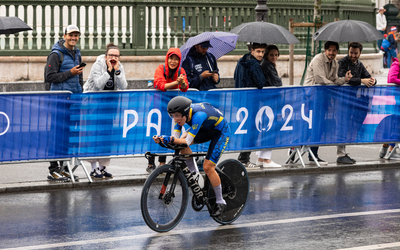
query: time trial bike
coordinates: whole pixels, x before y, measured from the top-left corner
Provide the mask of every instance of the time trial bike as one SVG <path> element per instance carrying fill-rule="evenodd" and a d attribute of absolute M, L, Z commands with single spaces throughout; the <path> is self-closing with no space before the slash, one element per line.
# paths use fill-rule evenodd
<path fill-rule="evenodd" d="M 213 188 L 207 176 L 204 179 L 204 187 L 200 186 L 201 182 L 199 176 L 191 173 L 185 162 L 188 157 L 203 156 L 207 154 L 190 154 L 182 155 L 178 152 L 188 146 L 185 144 L 165 144 L 160 141 L 159 145 L 166 148 L 174 150 L 175 154 L 153 154 L 149 152 L 145 153 L 146 158 L 153 156 L 173 156 L 172 160 L 166 164 L 158 167 L 150 174 L 145 183 L 141 195 L 141 210 L 143 218 L 147 225 L 153 230 L 159 232 L 165 232 L 170 230 L 177 226 L 182 219 L 186 211 L 189 198 L 189 186 L 192 192 L 191 206 L 196 211 L 201 211 L 205 206 L 211 214 L 216 205 L 216 200 Z M 212 217 L 215 221 L 221 224 L 229 224 L 235 221 L 241 214 L 245 207 L 247 199 L 249 187 L 249 181 L 247 172 L 245 168 L 239 161 L 232 159 L 228 159 L 223 161 L 216 166 L 216 171 L 220 177 L 223 197 L 227 204 L 226 208 L 222 215 L 218 217 Z"/>

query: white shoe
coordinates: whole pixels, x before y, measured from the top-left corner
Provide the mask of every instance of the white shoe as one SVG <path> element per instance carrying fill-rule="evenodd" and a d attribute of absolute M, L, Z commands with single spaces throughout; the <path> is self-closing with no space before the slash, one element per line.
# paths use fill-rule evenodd
<path fill-rule="evenodd" d="M 261 162 L 257 160 L 256 163 L 256 167 L 263 167 L 264 162 Z"/>
<path fill-rule="evenodd" d="M 282 167 L 281 165 L 276 163 L 272 161 L 268 163 L 267 162 L 263 162 L 263 167 L 266 168 L 278 168 Z"/>

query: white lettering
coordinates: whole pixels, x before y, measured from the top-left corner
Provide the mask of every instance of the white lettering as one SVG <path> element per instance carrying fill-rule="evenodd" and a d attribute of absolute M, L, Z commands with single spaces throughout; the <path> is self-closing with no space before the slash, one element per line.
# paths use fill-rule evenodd
<path fill-rule="evenodd" d="M 137 124 L 138 120 L 138 113 L 134 110 L 124 110 L 124 117 L 123 134 L 123 138 L 126 138 L 127 132 Z M 128 121 L 128 116 L 129 114 L 134 115 L 134 119 L 133 123 L 132 123 L 128 126 L 127 127 Z"/>
<path fill-rule="evenodd" d="M 146 135 L 147 137 L 150 136 L 150 132 L 151 128 L 155 128 L 156 130 L 156 135 L 160 135 L 161 131 L 161 125 L 162 115 L 160 110 L 156 109 L 152 109 L 149 113 L 147 119 L 147 130 Z M 151 120 L 152 116 L 154 113 L 158 115 L 158 119 L 157 124 L 153 123 L 151 123 Z"/>
<path fill-rule="evenodd" d="M 242 130 L 242 128 L 248 117 L 248 110 L 244 107 L 242 107 L 237 111 L 236 116 L 236 121 L 239 122 L 240 120 L 240 115 L 243 111 L 244 115 L 244 117 L 242 121 L 237 129 L 234 134 L 247 134 L 247 130 Z"/>
<path fill-rule="evenodd" d="M 293 126 L 287 126 L 287 125 L 291 119 L 293 114 L 293 107 L 290 105 L 289 104 L 285 105 L 282 109 L 282 118 L 284 119 L 286 115 L 286 109 L 290 109 L 288 110 L 290 111 L 287 119 L 283 126 L 282 125 L 281 131 L 288 131 L 293 130 Z"/>
<path fill-rule="evenodd" d="M 309 125 L 309 129 L 312 129 L 312 110 L 309 110 L 309 117 L 306 117 L 305 114 L 305 110 L 304 112 L 305 106 L 305 105 L 303 102 L 301 109 L 301 115 L 302 119 L 308 123 Z"/>
<path fill-rule="evenodd" d="M 7 120 L 7 124 L 6 128 L 2 133 L 1 131 L 0 136 L 5 134 L 8 130 L 10 126 L 10 122 L 9 118 L 7 114 L 3 112 L 0 112 L 1 115 L 5 115 L 4 116 Z"/>

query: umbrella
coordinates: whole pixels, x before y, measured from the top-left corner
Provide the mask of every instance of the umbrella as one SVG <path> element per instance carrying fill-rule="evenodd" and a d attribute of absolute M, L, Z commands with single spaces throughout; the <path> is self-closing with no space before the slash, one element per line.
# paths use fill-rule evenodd
<path fill-rule="evenodd" d="M 239 35 L 238 40 L 239 41 L 251 42 L 255 43 L 276 44 L 290 44 L 299 43 L 299 40 L 290 32 L 285 28 L 279 25 L 274 24 L 267 22 L 249 22 L 238 25 L 229 32 Z"/>
<path fill-rule="evenodd" d="M 318 40 L 326 41 L 343 42 L 369 42 L 384 39 L 384 36 L 374 27 L 368 23 L 362 21 L 350 20 L 343 20 L 329 23 L 318 29 L 316 33 L 313 35 L 313 39 Z"/>
<path fill-rule="evenodd" d="M 237 35 L 231 33 L 225 32 L 204 32 L 196 36 L 189 38 L 184 45 L 180 47 L 180 49 L 182 56 L 181 62 L 184 61 L 189 51 L 193 46 L 206 41 L 210 41 L 211 46 L 208 50 L 208 52 L 214 55 L 216 59 L 217 59 L 236 48 Z"/>
<path fill-rule="evenodd" d="M 12 34 L 28 30 L 33 30 L 28 25 L 19 18 L 17 17 L 0 17 L 0 34 Z"/>

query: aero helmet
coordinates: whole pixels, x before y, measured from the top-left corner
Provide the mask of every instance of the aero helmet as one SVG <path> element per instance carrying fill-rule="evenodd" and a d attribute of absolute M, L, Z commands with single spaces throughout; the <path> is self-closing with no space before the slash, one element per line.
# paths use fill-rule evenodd
<path fill-rule="evenodd" d="M 192 102 L 191 100 L 185 97 L 181 96 L 177 96 L 170 100 L 167 107 L 167 110 L 169 114 L 170 115 L 177 112 L 182 114 L 184 116 L 188 117 L 190 108 L 190 106 Z"/>

